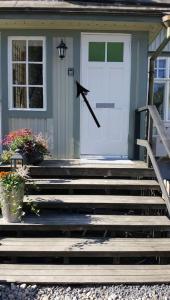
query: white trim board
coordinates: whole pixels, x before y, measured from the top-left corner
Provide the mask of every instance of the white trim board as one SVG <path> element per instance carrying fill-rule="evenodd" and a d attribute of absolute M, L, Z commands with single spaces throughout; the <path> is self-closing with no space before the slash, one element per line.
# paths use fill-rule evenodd
<path fill-rule="evenodd" d="M 42 36 L 9 36 L 8 39 L 8 109 L 14 111 L 46 111 L 47 109 L 47 102 L 46 81 L 46 37 Z M 13 94 L 12 90 L 13 86 L 12 79 L 12 64 L 15 63 L 22 63 L 22 61 L 14 61 L 12 59 L 12 41 L 14 40 L 25 40 L 26 42 L 27 48 L 28 46 L 28 41 L 30 40 L 34 40 L 34 41 L 38 40 L 42 41 L 43 47 L 43 53 L 42 62 L 32 62 L 30 63 L 37 64 L 42 64 L 43 68 L 43 81 L 42 85 L 33 85 L 27 84 L 23 85 L 19 84 L 18 86 L 28 87 L 29 86 L 38 87 L 42 87 L 43 89 L 43 108 L 29 108 L 28 103 L 28 92 L 27 95 L 27 108 L 14 108 L 13 105 Z M 26 60 L 24 61 L 26 64 L 26 79 L 28 83 L 28 62 L 29 64 L 28 56 L 26 56 Z"/>

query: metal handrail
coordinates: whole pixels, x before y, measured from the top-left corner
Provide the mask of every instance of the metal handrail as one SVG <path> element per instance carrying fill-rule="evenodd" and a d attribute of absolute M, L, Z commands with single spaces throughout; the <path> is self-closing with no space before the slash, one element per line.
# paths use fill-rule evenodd
<path fill-rule="evenodd" d="M 169 157 L 170 159 L 170 138 L 167 134 L 163 121 L 162 121 L 158 111 L 155 105 L 148 105 L 148 106 L 137 109 L 137 112 L 140 113 L 144 111 L 149 111 L 149 113 L 152 118 L 154 125 L 158 132 L 162 142 Z"/>
<path fill-rule="evenodd" d="M 158 165 L 155 157 L 152 150 L 150 140 L 151 136 L 148 135 L 152 134 L 152 133 L 153 132 L 149 133 L 149 122 L 152 120 L 153 123 L 156 128 L 159 135 L 167 153 L 170 159 L 170 139 L 167 134 L 165 127 L 162 120 L 161 119 L 158 111 L 156 107 L 157 106 L 153 106 L 149 105 L 148 106 L 137 109 L 136 112 L 138 116 L 135 121 L 139 122 L 139 124 L 135 124 L 139 130 L 140 127 L 140 116 L 139 118 L 140 113 L 146 111 L 148 112 L 147 117 L 147 122 L 146 126 L 147 130 L 146 135 L 146 140 L 138 139 L 136 140 L 136 144 L 139 146 L 145 147 L 147 151 L 147 157 L 149 157 L 156 175 L 158 181 L 162 192 L 162 197 L 165 201 L 169 215 L 170 217 L 170 196 L 169 196 L 163 179 Z"/>

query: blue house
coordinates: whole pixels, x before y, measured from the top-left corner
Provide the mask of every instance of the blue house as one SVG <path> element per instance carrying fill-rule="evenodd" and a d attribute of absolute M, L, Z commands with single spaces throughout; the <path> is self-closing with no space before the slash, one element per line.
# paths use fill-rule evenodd
<path fill-rule="evenodd" d="M 170 10 L 170 2 L 165 0 L 161 1 L 152 0 L 106 1 L 53 1 L 49 0 L 11 1 L 0 1 L 0 36 L 1 68 L 0 87 L 1 109 L 1 133 L 2 137 L 11 130 L 22 128 L 30 128 L 37 133 L 41 132 L 48 137 L 50 149 L 56 158 L 79 158 L 83 156 L 94 156 L 126 158 L 134 159 L 135 109 L 147 104 L 148 58 L 148 47 L 165 26 L 162 19 Z M 76 80 L 89 90 L 88 99 L 101 127 L 97 127 L 86 105 L 81 98 L 76 99 Z M 156 68 L 157 75 L 164 71 L 164 61 L 160 60 Z M 170 111 L 170 106 L 167 102 L 166 115 L 169 121 Z"/>

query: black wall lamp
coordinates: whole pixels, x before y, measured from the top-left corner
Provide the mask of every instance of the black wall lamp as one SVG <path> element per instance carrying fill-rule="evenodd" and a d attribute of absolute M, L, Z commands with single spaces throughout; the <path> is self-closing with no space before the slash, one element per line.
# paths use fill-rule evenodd
<path fill-rule="evenodd" d="M 62 39 L 60 43 L 56 48 L 57 48 L 60 59 L 62 60 L 66 55 L 67 46 L 66 45 L 63 41 Z"/>

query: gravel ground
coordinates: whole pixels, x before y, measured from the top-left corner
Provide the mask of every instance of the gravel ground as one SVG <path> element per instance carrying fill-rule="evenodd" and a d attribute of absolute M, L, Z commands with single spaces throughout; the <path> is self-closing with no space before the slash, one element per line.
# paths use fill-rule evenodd
<path fill-rule="evenodd" d="M 80 300 L 78 299 L 87 300 L 121 300 L 119 299 L 128 300 L 170 300 L 170 285 L 164 285 L 166 284 L 158 285 L 151 285 L 153 286 L 145 285 L 127 285 L 89 286 L 46 286 L 28 285 L 24 284 L 17 285 L 12 283 L 8 285 L 0 285 L 0 300 Z"/>

